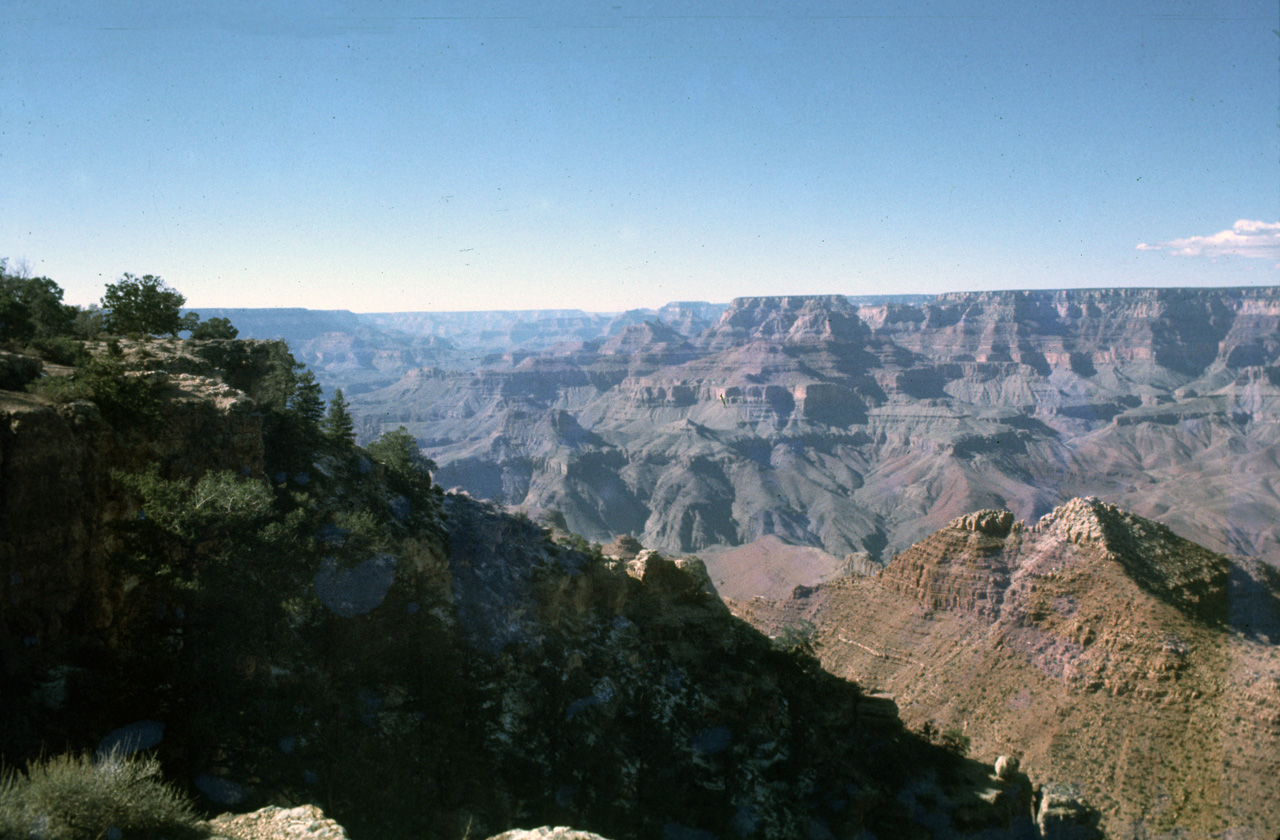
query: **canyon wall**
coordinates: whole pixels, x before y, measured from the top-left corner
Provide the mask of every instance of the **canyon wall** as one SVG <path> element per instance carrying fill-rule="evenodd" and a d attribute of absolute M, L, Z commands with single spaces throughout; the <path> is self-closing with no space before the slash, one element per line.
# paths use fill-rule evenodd
<path fill-rule="evenodd" d="M 0 752 L 16 764 L 50 750 L 153 750 L 170 776 L 209 813 L 311 801 L 357 837 L 482 837 L 521 825 L 573 825 L 615 838 L 734 836 L 769 838 L 834 835 L 1019 837 L 1034 833 L 1031 780 L 949 751 L 905 729 L 891 706 L 822 671 L 806 652 L 769 639 L 729 614 L 700 562 L 645 551 L 624 560 L 557 543 L 545 528 L 462 494 L 440 494 L 424 475 L 377 446 L 362 451 L 341 435 L 313 436 L 303 465 L 287 472 L 273 467 L 296 457 L 306 424 L 290 439 L 267 431 L 292 406 L 270 384 L 293 367 L 274 344 L 121 343 L 121 370 L 109 384 L 145 383 L 136 403 L 50 398 L 60 391 L 2 392 L 0 551 L 6 598 L 0 604 Z M 562 438 L 587 434 L 563 414 L 546 421 Z M 84 382 L 92 369 L 51 369 L 49 376 Z M 219 475 L 218 493 L 200 495 L 203 478 Z"/>
<path fill-rule="evenodd" d="M 744 298 L 733 301 L 716 322 L 693 334 L 658 319 L 624 326 L 609 336 L 491 358 L 475 371 L 440 365 L 409 370 L 394 384 L 359 392 L 352 399 L 366 435 L 404 424 L 439 465 L 441 483 L 530 512 L 560 511 L 573 529 L 602 542 L 624 532 L 665 551 L 698 551 L 775 536 L 788 543 L 821 548 L 837 559 L 859 552 L 881 560 L 967 511 L 1005 506 L 1022 518 L 1035 518 L 1075 495 L 1097 495 L 1157 519 L 1216 550 L 1280 560 L 1280 513 L 1277 406 L 1280 393 L 1280 289 L 1133 289 L 954 293 L 923 302 L 856 303 L 839 295 Z"/>

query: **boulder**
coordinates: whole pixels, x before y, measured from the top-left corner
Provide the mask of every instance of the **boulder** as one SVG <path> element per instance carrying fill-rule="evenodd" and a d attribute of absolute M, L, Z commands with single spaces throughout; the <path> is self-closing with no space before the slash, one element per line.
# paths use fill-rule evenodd
<path fill-rule="evenodd" d="M 33 357 L 4 351 L 0 351 L 0 390 L 21 390 L 30 382 L 36 379 L 42 374 L 43 366 L 41 360 Z"/>
<path fill-rule="evenodd" d="M 271 806 L 246 814 L 223 814 L 205 823 L 211 835 L 209 840 L 349 840 L 346 831 L 314 805 L 307 804 L 288 809 Z"/>
<path fill-rule="evenodd" d="M 552 827 L 545 826 L 528 830 L 512 830 L 489 838 L 489 840 L 608 840 L 599 835 L 566 827 Z"/>

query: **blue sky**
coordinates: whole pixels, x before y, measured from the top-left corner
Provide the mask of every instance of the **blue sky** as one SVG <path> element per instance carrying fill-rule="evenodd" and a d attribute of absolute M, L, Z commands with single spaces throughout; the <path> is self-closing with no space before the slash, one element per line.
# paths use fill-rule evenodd
<path fill-rule="evenodd" d="M 0 254 L 62 284 L 71 303 L 90 303 L 122 272 L 161 274 L 196 306 L 300 306 L 368 311 L 573 307 L 604 311 L 755 294 L 933 292 L 964 289 L 1273 284 L 1280 282 L 1280 41 L 1277 2 L 643 2 L 421 2 L 173 3 L 0 0 Z"/>

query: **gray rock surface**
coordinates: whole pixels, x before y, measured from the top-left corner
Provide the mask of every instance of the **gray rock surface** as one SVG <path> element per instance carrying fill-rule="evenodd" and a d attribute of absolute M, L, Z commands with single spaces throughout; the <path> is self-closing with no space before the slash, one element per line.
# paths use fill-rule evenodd
<path fill-rule="evenodd" d="M 440 466 L 439 481 L 529 512 L 560 511 L 571 530 L 604 544 L 623 532 L 660 551 L 691 552 L 722 545 L 742 546 L 769 535 L 840 558 L 860 551 L 879 563 L 964 513 L 1002 507 L 1028 522 L 1074 496 L 1096 495 L 1163 522 L 1214 550 L 1280 560 L 1280 492 L 1268 454 L 1280 441 L 1280 289 L 1255 288 L 1031 291 L 948 294 L 927 301 L 860 303 L 835 295 L 735 299 L 717 320 L 645 318 L 587 329 L 578 316 L 521 321 L 488 312 L 507 348 L 490 356 L 396 362 L 376 337 L 326 359 L 317 375 L 346 389 L 367 438 L 404 424 Z M 400 318 L 396 328 L 410 331 L 414 319 Z"/>
<path fill-rule="evenodd" d="M 1047 786 L 1041 793 L 1035 821 L 1044 840 L 1101 840 L 1103 833 L 1099 828 L 1096 815 L 1080 801 L 1078 793 L 1065 786 Z"/>
<path fill-rule="evenodd" d="M 223 814 L 205 823 L 212 836 L 209 840 L 349 840 L 346 832 L 339 824 L 325 816 L 321 809 L 313 805 L 302 805 L 288 809 L 270 806 L 248 814 Z"/>
<path fill-rule="evenodd" d="M 493 836 L 488 840 L 608 840 L 599 835 L 566 827 L 551 827 L 546 826 L 528 830 L 512 830 Z"/>
<path fill-rule="evenodd" d="M 0 351 L 0 390 L 20 390 L 27 384 L 40 376 L 43 366 L 41 360 L 30 356 L 4 351 Z"/>
<path fill-rule="evenodd" d="M 996 776 L 1003 781 L 1007 781 L 1013 778 L 1018 772 L 1020 764 L 1018 757 L 1001 755 L 997 759 L 994 766 Z"/>

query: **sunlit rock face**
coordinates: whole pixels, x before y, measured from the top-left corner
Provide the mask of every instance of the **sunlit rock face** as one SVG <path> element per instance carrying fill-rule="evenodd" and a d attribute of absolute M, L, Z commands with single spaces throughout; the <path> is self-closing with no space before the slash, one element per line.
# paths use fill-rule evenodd
<path fill-rule="evenodd" d="M 209 833 L 209 840 L 348 840 L 348 835 L 344 828 L 335 821 L 326 817 L 322 810 L 313 805 L 303 805 L 292 808 L 272 806 L 246 814 L 223 814 L 202 825 Z"/>
<path fill-rule="evenodd" d="M 1046 784 L 1036 817 L 1045 830 L 1078 821 L 1077 799 L 1101 808 L 1107 837 L 1157 836 L 1176 831 L 1191 837 L 1264 837 L 1280 817 L 1271 789 L 1280 766 L 1280 575 L 1270 566 L 1227 558 L 1177 536 L 1169 528 L 1096 498 L 1074 498 L 1032 523 L 1019 522 L 1008 510 L 983 510 L 959 518 L 897 555 L 876 575 L 845 578 L 798 592 L 792 599 L 736 601 L 731 608 L 767 633 L 789 626 L 809 626 L 824 668 L 894 696 L 908 725 L 963 728 L 977 757 L 1019 755 L 1021 768 Z"/>
<path fill-rule="evenodd" d="M 404 423 L 438 463 L 443 484 L 534 513 L 556 509 L 573 529 L 602 544 L 625 532 L 660 550 L 685 551 L 748 543 L 768 535 L 840 557 L 862 552 L 881 562 L 957 517 L 982 508 L 1006 508 L 1028 521 L 1073 497 L 1095 495 L 1162 522 L 1216 550 L 1280 560 L 1280 507 L 1273 451 L 1280 443 L 1280 295 L 1275 288 L 1242 289 L 1136 289 L 955 293 L 921 301 L 856 301 L 836 295 L 739 298 L 698 330 L 655 315 L 598 337 L 498 354 L 472 368 L 436 363 L 354 396 L 367 435 Z"/>

